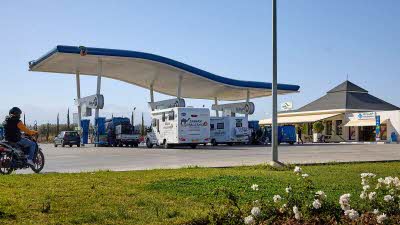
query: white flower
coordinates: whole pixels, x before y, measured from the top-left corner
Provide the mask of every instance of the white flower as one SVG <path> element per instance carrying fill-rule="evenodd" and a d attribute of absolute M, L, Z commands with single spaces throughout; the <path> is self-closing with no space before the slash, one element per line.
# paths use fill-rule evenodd
<path fill-rule="evenodd" d="M 258 217 L 261 213 L 261 211 L 259 207 L 253 207 L 251 211 L 251 213 L 254 217 Z"/>
<path fill-rule="evenodd" d="M 255 190 L 253 191 L 258 191 L 259 190 L 259 186 L 257 184 L 253 184 L 251 187 L 251 189 Z"/>
<path fill-rule="evenodd" d="M 280 195 L 274 195 L 273 197 L 273 201 L 276 203 L 280 201 L 282 199 Z"/>
<path fill-rule="evenodd" d="M 254 224 L 255 221 L 253 216 L 250 215 L 250 216 L 245 217 L 244 219 L 244 223 L 247 225 Z"/>
<path fill-rule="evenodd" d="M 385 197 L 384 195 L 384 201 L 389 202 L 394 200 L 394 197 L 390 195 L 386 195 Z"/>
<path fill-rule="evenodd" d="M 374 209 L 373 214 L 378 214 L 379 212 L 379 210 L 378 209 Z"/>
<path fill-rule="evenodd" d="M 290 193 L 292 189 L 291 187 L 288 187 L 285 189 L 286 193 Z"/>
<path fill-rule="evenodd" d="M 359 218 L 359 216 L 358 212 L 353 209 L 349 210 L 347 210 L 343 213 L 351 219 L 351 220 L 355 220 Z"/>
<path fill-rule="evenodd" d="M 368 195 L 367 194 L 364 190 L 362 193 L 361 191 L 360 198 L 362 199 L 366 199 Z"/>
<path fill-rule="evenodd" d="M 370 192 L 368 196 L 369 198 L 369 200 L 375 200 L 376 198 L 377 193 L 375 192 Z"/>
<path fill-rule="evenodd" d="M 286 203 L 285 205 L 284 203 L 281 208 L 278 210 L 282 213 L 284 213 L 286 211 L 287 207 Z"/>
<path fill-rule="evenodd" d="M 320 190 L 321 191 L 316 192 L 316 195 L 318 195 L 319 199 L 323 200 L 327 198 L 327 196 L 324 192 Z"/>
<path fill-rule="evenodd" d="M 294 206 L 293 209 L 293 213 L 296 213 L 294 214 L 299 213 L 298 207 L 296 206 Z"/>
<path fill-rule="evenodd" d="M 339 203 L 342 209 L 342 210 L 347 211 L 345 210 L 350 210 L 350 196 L 352 195 L 348 194 L 342 194 L 344 195 L 340 196 Z"/>
<path fill-rule="evenodd" d="M 253 200 L 253 205 L 257 205 L 259 202 L 259 200 L 255 200 L 254 202 Z"/>
<path fill-rule="evenodd" d="M 300 167 L 296 166 L 294 169 L 294 173 L 298 174 L 302 173 L 302 169 Z"/>
<path fill-rule="evenodd" d="M 293 209 L 293 211 L 295 215 L 295 219 L 300 220 L 302 215 L 299 211 L 297 206 L 294 206 Z"/>
<path fill-rule="evenodd" d="M 369 185 L 364 185 L 363 188 L 364 191 L 366 191 L 371 188 L 370 187 Z"/>
<path fill-rule="evenodd" d="M 387 218 L 386 214 L 382 213 L 384 214 L 377 216 L 377 222 L 379 223 L 383 223 Z"/>
<path fill-rule="evenodd" d="M 361 177 L 362 179 L 369 178 L 374 178 L 376 175 L 372 173 L 361 173 Z"/>
<path fill-rule="evenodd" d="M 315 209 L 317 209 L 321 208 L 321 202 L 317 199 L 315 200 L 314 200 L 313 204 L 312 204 Z"/>
<path fill-rule="evenodd" d="M 309 177 L 309 175 L 307 174 L 302 174 L 302 177 L 305 178 Z"/>
<path fill-rule="evenodd" d="M 343 205 L 341 204 L 349 204 L 350 200 L 350 196 L 352 195 L 348 194 L 343 194 L 341 197 L 340 195 L 339 204 Z"/>

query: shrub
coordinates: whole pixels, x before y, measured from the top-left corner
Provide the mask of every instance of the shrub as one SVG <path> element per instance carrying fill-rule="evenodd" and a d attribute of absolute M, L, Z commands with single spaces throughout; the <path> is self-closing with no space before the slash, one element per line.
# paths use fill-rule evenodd
<path fill-rule="evenodd" d="M 324 126 L 321 121 L 318 121 L 314 123 L 313 126 L 313 131 L 316 133 L 322 133 L 323 129 L 324 131 Z"/>

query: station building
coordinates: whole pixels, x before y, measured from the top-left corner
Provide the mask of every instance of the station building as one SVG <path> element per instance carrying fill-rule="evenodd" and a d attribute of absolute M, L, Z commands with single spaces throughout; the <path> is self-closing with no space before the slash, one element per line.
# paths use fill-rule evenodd
<path fill-rule="evenodd" d="M 368 91 L 349 81 L 346 81 L 327 92 L 327 94 L 316 100 L 298 109 L 279 113 L 278 120 L 278 125 L 294 125 L 302 128 L 302 139 L 306 142 L 316 142 L 315 134 L 313 132 L 313 122 L 321 121 L 324 126 L 324 130 L 322 133 L 326 142 L 374 142 L 378 141 L 385 142 L 396 142 L 400 132 L 400 108 L 369 94 Z M 273 119 L 264 119 L 259 122 L 261 126 L 271 125 Z"/>

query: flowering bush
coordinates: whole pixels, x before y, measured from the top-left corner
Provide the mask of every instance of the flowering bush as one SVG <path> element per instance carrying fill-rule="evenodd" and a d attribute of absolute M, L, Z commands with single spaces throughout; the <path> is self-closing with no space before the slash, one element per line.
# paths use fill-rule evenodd
<path fill-rule="evenodd" d="M 361 180 L 362 189 L 358 201 L 351 201 L 358 197 L 347 193 L 342 194 L 336 201 L 329 201 L 327 196 L 323 190 L 316 190 L 312 181 L 312 176 L 303 172 L 302 168 L 296 166 L 294 169 L 294 175 L 298 177 L 296 181 L 284 189 L 281 193 L 276 193 L 271 199 L 255 199 L 250 203 L 241 209 L 238 203 L 238 197 L 234 194 L 224 189 L 223 191 L 229 203 L 219 209 L 223 211 L 219 213 L 213 205 L 211 224 L 244 224 L 248 225 L 255 224 L 400 224 L 400 181 L 398 177 L 388 177 L 376 179 L 376 175 L 372 173 L 361 173 Z M 263 191 L 258 184 L 253 184 L 249 189 L 255 192 Z"/>

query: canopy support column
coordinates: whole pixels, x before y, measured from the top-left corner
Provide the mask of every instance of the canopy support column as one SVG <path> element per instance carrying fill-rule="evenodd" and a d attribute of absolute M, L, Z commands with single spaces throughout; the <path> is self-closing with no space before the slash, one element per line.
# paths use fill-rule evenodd
<path fill-rule="evenodd" d="M 154 95 L 153 84 L 151 84 L 150 87 L 150 102 L 153 103 L 154 103 Z"/>
<path fill-rule="evenodd" d="M 81 97 L 80 88 L 80 75 L 79 71 L 76 71 L 76 80 L 77 96 L 78 101 Z M 78 129 L 80 133 L 81 131 L 81 107 L 79 103 L 77 107 L 78 109 Z"/>
<path fill-rule="evenodd" d="M 250 95 L 250 91 L 251 90 L 247 89 L 246 96 L 246 103 L 249 103 Z M 248 120 L 248 113 L 246 113 L 245 116 L 246 120 Z"/>
<path fill-rule="evenodd" d="M 218 106 L 218 102 L 217 97 L 214 98 L 215 101 L 215 105 Z M 217 110 L 215 110 L 216 114 L 216 117 L 219 117 L 219 111 Z"/>
<path fill-rule="evenodd" d="M 100 95 L 101 85 L 102 66 L 102 61 L 100 58 L 98 61 L 98 67 L 97 84 L 96 95 Z M 98 119 L 99 115 L 99 110 L 97 107 L 95 110 L 95 122 Z"/>
<path fill-rule="evenodd" d="M 177 98 L 180 99 L 181 97 L 182 82 L 182 75 L 180 75 L 178 81 L 177 94 Z"/>

